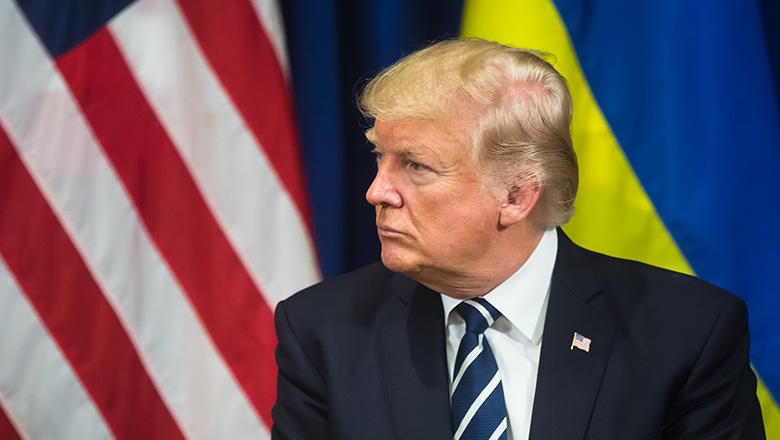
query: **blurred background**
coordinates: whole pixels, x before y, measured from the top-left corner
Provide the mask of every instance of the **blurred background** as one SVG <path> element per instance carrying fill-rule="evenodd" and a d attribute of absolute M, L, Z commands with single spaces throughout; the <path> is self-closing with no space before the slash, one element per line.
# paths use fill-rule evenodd
<path fill-rule="evenodd" d="M 769 0 L 619 2 L 599 0 L 433 1 L 173 0 L 0 0 L 0 438 L 189 438 L 267 438 L 275 389 L 273 309 L 277 302 L 320 279 L 344 273 L 379 259 L 372 207 L 363 199 L 376 168 L 363 132 L 371 124 L 358 113 L 354 97 L 373 75 L 408 53 L 440 39 L 466 35 L 542 50 L 569 82 L 575 104 L 572 132 L 580 163 L 581 183 L 574 220 L 563 229 L 578 243 L 592 249 L 697 275 L 742 297 L 749 306 L 753 360 L 769 439 L 780 439 L 780 355 L 776 317 L 780 310 L 780 202 L 780 5 Z"/>

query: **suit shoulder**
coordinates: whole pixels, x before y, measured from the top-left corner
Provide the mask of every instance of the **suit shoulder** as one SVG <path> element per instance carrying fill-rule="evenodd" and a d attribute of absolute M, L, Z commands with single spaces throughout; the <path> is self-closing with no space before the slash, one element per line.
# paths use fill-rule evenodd
<path fill-rule="evenodd" d="M 610 256 L 581 248 L 584 256 L 589 260 L 601 283 L 608 287 L 618 288 L 627 295 L 650 294 L 674 303 L 678 300 L 690 302 L 714 302 L 720 304 L 731 301 L 737 297 L 726 290 L 697 277 L 636 261 Z"/>
<path fill-rule="evenodd" d="M 578 267 L 592 274 L 575 278 L 579 280 L 595 280 L 595 284 L 591 287 L 591 292 L 598 292 L 589 302 L 619 322 L 623 321 L 627 325 L 644 322 L 649 325 L 688 328 L 692 325 L 699 325 L 704 330 L 714 323 L 724 313 L 738 317 L 740 322 L 747 322 L 747 311 L 744 301 L 724 289 L 696 277 L 635 261 L 610 256 L 576 246 L 574 254 L 579 255 L 580 264 L 572 264 L 568 267 Z M 581 286 L 570 286 L 571 291 L 580 291 Z"/>
<path fill-rule="evenodd" d="M 378 262 L 348 273 L 336 276 L 306 288 L 280 303 L 287 312 L 303 318 L 318 321 L 324 316 L 328 316 L 329 320 L 336 319 L 353 319 L 360 316 L 366 319 L 376 314 L 386 304 L 397 299 L 398 294 L 405 289 L 411 289 L 416 283 L 410 279 L 400 274 L 392 272 L 383 265 Z"/>
<path fill-rule="evenodd" d="M 399 275 L 389 270 L 382 263 L 377 262 L 345 274 L 338 275 L 327 279 L 310 286 L 296 293 L 286 300 L 287 303 L 298 302 L 336 301 L 349 298 L 350 296 L 359 295 L 367 289 L 373 289 L 391 282 Z"/>

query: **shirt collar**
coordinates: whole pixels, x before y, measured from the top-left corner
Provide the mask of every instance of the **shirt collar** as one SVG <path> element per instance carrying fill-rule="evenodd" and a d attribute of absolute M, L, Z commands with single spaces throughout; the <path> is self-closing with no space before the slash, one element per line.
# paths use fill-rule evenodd
<path fill-rule="evenodd" d="M 557 253 L 558 243 L 557 231 L 553 229 L 545 232 L 535 250 L 519 270 L 483 297 L 500 311 L 504 317 L 528 339 L 538 345 L 541 339 L 544 323 L 553 269 Z M 445 316 L 445 322 L 449 323 L 450 312 L 462 301 L 445 295 L 441 295 Z"/>

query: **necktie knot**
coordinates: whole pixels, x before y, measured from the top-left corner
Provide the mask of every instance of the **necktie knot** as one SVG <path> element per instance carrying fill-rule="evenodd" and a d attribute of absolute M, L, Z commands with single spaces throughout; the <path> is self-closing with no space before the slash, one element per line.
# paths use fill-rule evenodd
<path fill-rule="evenodd" d="M 473 298 L 464 301 L 457 305 L 455 309 L 464 320 L 466 324 L 466 331 L 472 333 L 481 334 L 485 332 L 501 315 L 499 311 L 486 300 L 482 298 Z"/>

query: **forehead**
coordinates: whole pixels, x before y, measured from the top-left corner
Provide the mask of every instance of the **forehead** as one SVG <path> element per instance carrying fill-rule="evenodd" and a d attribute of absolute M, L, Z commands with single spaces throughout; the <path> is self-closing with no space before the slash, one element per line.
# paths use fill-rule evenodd
<path fill-rule="evenodd" d="M 466 154 L 466 143 L 462 131 L 455 128 L 443 121 L 435 120 L 408 120 L 399 122 L 387 123 L 377 119 L 374 126 L 366 132 L 367 139 L 386 153 L 415 156 L 422 155 L 431 155 L 443 157 L 458 157 Z"/>

